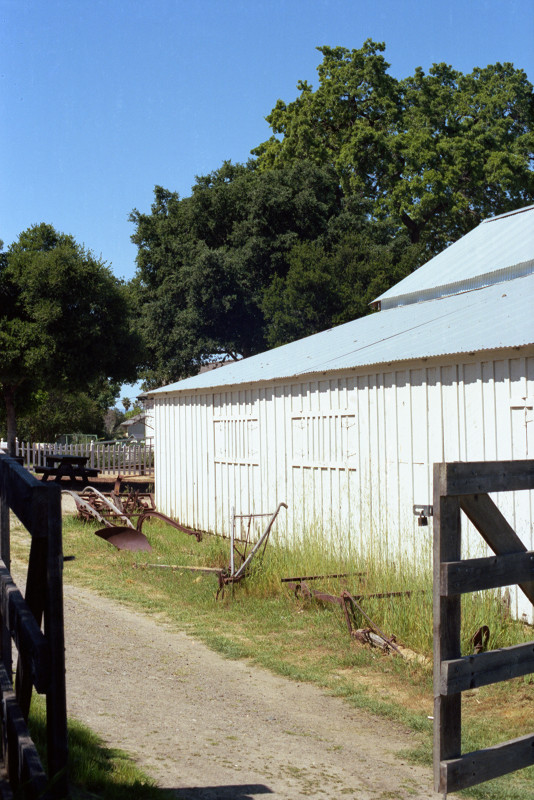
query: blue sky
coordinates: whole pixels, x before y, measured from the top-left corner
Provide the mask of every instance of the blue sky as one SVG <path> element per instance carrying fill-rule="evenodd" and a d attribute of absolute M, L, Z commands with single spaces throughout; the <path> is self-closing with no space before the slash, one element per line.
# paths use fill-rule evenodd
<path fill-rule="evenodd" d="M 133 208 L 149 212 L 156 183 L 187 197 L 196 175 L 213 171 L 226 159 L 245 162 L 252 148 L 271 135 L 264 118 L 278 99 L 294 100 L 299 78 L 315 84 L 320 45 L 360 47 L 366 38 L 385 41 L 392 74 L 402 79 L 421 65 L 426 72 L 434 62 L 447 62 L 464 72 L 499 61 L 511 61 L 534 81 L 534 0 L 374 0 L 143 0 L 0 0 L 0 236 L 6 248 L 28 226 L 43 221 L 72 236 L 107 262 L 118 277 L 129 279 L 134 275 L 136 249 L 129 240 L 134 228 L 127 218 Z"/>
<path fill-rule="evenodd" d="M 386 56 L 395 77 L 406 77 L 420 64 L 426 72 L 433 62 L 445 61 L 463 71 L 498 61 L 511 61 L 534 81 L 534 0 L 451 0 L 447 3 L 380 0 L 195 0 L 0 0 L 0 236 L 6 247 L 29 225 L 45 221 L 71 235 L 109 263 L 115 275 L 129 279 L 134 275 L 136 250 L 129 240 L 134 228 L 127 218 L 134 207 L 149 212 L 156 183 L 187 196 L 196 176 L 216 169 L 224 159 L 246 161 L 251 148 L 270 136 L 265 118 L 278 98 L 294 99 L 299 78 L 315 83 L 319 44 L 359 47 L 367 37 L 386 42 Z"/>

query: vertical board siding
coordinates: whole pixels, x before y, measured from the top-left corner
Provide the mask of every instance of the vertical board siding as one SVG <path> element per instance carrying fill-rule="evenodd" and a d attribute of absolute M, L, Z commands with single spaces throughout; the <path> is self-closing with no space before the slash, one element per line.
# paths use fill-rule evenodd
<path fill-rule="evenodd" d="M 290 504 L 277 523 L 277 535 L 299 537 L 319 528 L 323 536 L 343 540 L 357 553 L 372 549 L 391 558 L 409 555 L 429 565 L 431 527 L 418 527 L 412 505 L 432 503 L 432 463 L 444 461 L 494 460 L 534 458 L 534 357 L 455 362 L 451 359 L 440 364 L 422 364 L 315 379 L 292 380 L 264 386 L 247 386 L 195 395 L 177 395 L 155 399 L 157 507 L 191 526 L 228 535 L 231 509 L 242 514 L 271 512 L 281 500 Z M 533 497 L 529 491 L 495 498 L 528 547 L 532 548 Z M 481 538 L 469 527 L 465 548 L 481 553 Z"/>
<path fill-rule="evenodd" d="M 513 458 L 533 458 L 532 441 L 533 413 L 534 401 L 533 363 L 528 364 L 528 359 L 518 358 L 511 361 L 510 378 L 510 389 L 511 393 L 510 406 L 510 414 L 512 434 L 512 446 Z M 517 491 L 514 504 L 515 518 L 515 523 L 518 529 L 526 529 L 530 531 L 529 541 L 524 543 L 532 549 L 532 504 L 533 498 L 531 494 Z"/>

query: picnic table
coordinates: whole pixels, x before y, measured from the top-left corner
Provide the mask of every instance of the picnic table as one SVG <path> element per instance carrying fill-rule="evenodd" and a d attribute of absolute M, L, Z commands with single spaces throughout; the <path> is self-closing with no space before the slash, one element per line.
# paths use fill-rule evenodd
<path fill-rule="evenodd" d="M 84 486 L 88 484 L 89 477 L 96 477 L 101 472 L 95 468 L 87 467 L 88 456 L 49 454 L 45 456 L 46 466 L 35 467 L 35 473 L 42 473 L 41 481 L 46 481 L 49 476 L 54 476 L 55 482 L 60 482 L 63 477 L 68 477 L 70 480 L 75 481 L 80 478 Z"/>

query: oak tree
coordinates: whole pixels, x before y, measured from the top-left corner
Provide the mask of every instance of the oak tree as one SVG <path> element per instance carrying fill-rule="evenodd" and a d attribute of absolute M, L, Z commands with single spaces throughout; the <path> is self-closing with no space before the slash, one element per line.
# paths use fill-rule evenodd
<path fill-rule="evenodd" d="M 398 81 L 388 72 L 389 65 L 382 54 L 386 45 L 367 40 L 361 49 L 319 47 L 324 59 L 318 68 L 319 83 L 315 90 L 306 80 L 298 83 L 299 96 L 289 104 L 280 99 L 267 118 L 274 135 L 252 152 L 258 156 L 259 168 L 267 170 L 302 159 L 334 168 L 346 195 L 370 202 L 374 218 L 388 219 L 407 231 L 413 244 L 421 241 L 432 255 L 476 226 L 483 218 L 528 204 L 534 198 L 534 94 L 525 72 L 508 63 L 476 68 L 467 76 L 444 63 L 434 64 L 427 74 L 419 67 L 414 75 Z"/>
<path fill-rule="evenodd" d="M 266 348 L 264 311 L 262 307 L 264 292 L 275 276 L 285 276 L 289 267 L 289 253 L 298 243 L 315 239 L 327 230 L 329 219 L 341 210 L 341 193 L 333 171 L 298 161 L 295 165 L 259 174 L 252 163 L 245 165 L 224 164 L 212 174 L 198 178 L 190 198 L 180 199 L 177 194 L 156 186 L 151 214 L 132 213 L 131 218 L 136 227 L 132 239 L 138 247 L 136 284 L 141 327 L 147 347 L 144 376 L 150 385 L 167 383 L 198 371 L 201 365 L 215 358 L 239 359 Z"/>
<path fill-rule="evenodd" d="M 97 380 L 135 381 L 140 344 L 139 336 L 132 330 L 130 308 L 125 289 L 104 263 L 74 241 L 72 236 L 59 233 L 50 225 L 42 223 L 21 233 L 18 240 L 9 247 L 0 262 L 0 391 L 5 407 L 8 445 L 12 454 L 15 446 L 17 408 L 38 391 L 47 391 L 52 395 L 85 390 Z"/>

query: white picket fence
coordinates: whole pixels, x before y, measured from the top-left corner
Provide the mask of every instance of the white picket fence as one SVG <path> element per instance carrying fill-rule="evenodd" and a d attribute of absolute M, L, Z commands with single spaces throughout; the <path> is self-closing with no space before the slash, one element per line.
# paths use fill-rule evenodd
<path fill-rule="evenodd" d="M 31 443 L 17 442 L 17 450 L 16 455 L 23 458 L 24 466 L 30 470 L 37 466 L 42 466 L 46 465 L 45 456 L 51 454 L 88 456 L 87 466 L 96 468 L 103 474 L 152 476 L 154 472 L 154 447 L 150 444 L 136 444 L 100 443 L 94 442 L 83 444 L 75 444 L 65 445 L 61 444 Z"/>

